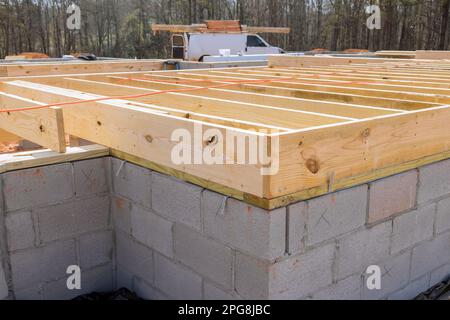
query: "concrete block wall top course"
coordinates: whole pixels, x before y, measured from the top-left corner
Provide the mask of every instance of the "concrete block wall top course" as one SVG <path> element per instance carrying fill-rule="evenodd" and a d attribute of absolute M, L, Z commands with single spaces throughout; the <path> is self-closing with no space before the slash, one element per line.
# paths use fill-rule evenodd
<path fill-rule="evenodd" d="M 448 201 L 450 194 L 443 185 L 435 194 L 428 192 L 429 177 L 436 169 L 427 167 L 269 211 L 118 159 L 106 157 L 5 173 L 1 177 L 3 185 L 3 208 L 2 212 L 6 255 L 2 255 L 7 267 L 4 274 L 7 291 L 12 290 L 16 298 L 65 296 L 62 281 L 66 265 L 78 264 L 93 277 L 100 275 L 100 268 L 114 271 L 109 288 L 121 284 L 154 299 L 296 299 L 309 298 L 378 299 L 410 297 L 415 291 L 450 271 L 450 237 Z M 382 291 L 374 293 L 365 288 L 367 266 L 374 264 L 381 266 L 386 284 Z M 108 287 L 107 275 L 98 281 L 98 287 Z M 430 166 L 446 169 L 448 160 Z M 28 270 L 36 260 L 41 267 Z M 15 192 L 21 192 L 26 196 L 18 197 Z M 54 195 L 57 188 L 63 191 Z M 0 296 L 2 284 L 0 271 Z"/>

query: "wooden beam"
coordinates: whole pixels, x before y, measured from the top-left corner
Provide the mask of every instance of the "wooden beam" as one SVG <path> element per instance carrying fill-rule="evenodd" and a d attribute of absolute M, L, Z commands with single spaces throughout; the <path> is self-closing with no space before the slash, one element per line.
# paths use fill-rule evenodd
<path fill-rule="evenodd" d="M 12 154 L 4 154 L 0 155 L 0 173 L 37 167 L 56 164 L 90 159 L 108 156 L 110 153 L 109 148 L 98 145 L 88 145 L 90 146 L 72 147 L 67 148 L 66 153 L 58 153 L 53 151 L 47 150 L 28 151 Z"/>
<path fill-rule="evenodd" d="M 153 32 L 162 32 L 181 33 L 185 33 L 202 32 L 206 32 L 207 28 L 206 24 L 186 25 L 178 25 L 158 24 L 152 24 L 151 28 Z"/>
<path fill-rule="evenodd" d="M 369 58 L 362 58 L 333 57 L 311 56 L 300 56 L 278 55 L 274 55 L 269 57 L 269 67 L 295 67 L 297 68 L 313 66 L 345 65 L 354 64 L 367 64 L 384 62 L 395 61 L 402 61 L 402 59 L 391 59 Z"/>
<path fill-rule="evenodd" d="M 280 170 L 277 175 L 269 177 L 270 192 L 266 196 L 269 200 L 288 194 L 292 194 L 313 188 L 326 189 L 330 192 L 342 187 L 342 181 L 349 181 L 354 177 L 397 165 L 401 167 L 405 163 L 427 157 L 434 156 L 450 151 L 450 127 L 448 123 L 450 116 L 450 107 L 446 106 L 423 111 L 418 111 L 398 116 L 386 116 L 375 119 L 300 131 L 295 133 L 280 136 Z"/>
<path fill-rule="evenodd" d="M 377 57 L 386 58 L 390 58 L 409 59 L 416 59 L 416 52 L 414 51 L 379 51 L 375 52 L 375 54 Z"/>
<path fill-rule="evenodd" d="M 243 31 L 245 32 L 259 34 L 270 34 L 268 33 L 275 34 L 288 34 L 291 32 L 291 28 L 275 27 L 255 27 L 243 26 Z"/>
<path fill-rule="evenodd" d="M 450 51 L 435 51 L 431 50 L 431 51 L 422 50 L 418 50 L 417 52 L 416 50 L 416 58 L 419 59 L 441 60 L 444 59 L 450 59 Z"/>
<path fill-rule="evenodd" d="M 62 153 L 66 151 L 64 124 L 63 117 L 63 113 L 61 108 L 54 107 L 45 109 L 24 111 L 7 113 L 3 112 L 0 113 L 0 126 L 1 128 L 14 134 L 51 150 Z M 28 107 L 43 104 L 35 101 L 31 101 L 17 96 L 8 94 L 4 92 L 0 92 L 0 109 L 14 109 L 20 107 Z"/>
<path fill-rule="evenodd" d="M 44 63 L 10 64 L 0 65 L 0 76 L 3 77 L 40 76 L 46 75 L 71 74 L 121 72 L 144 71 L 162 70 L 164 66 L 164 60 L 110 60 L 106 61 L 80 62 L 48 63 Z"/>
<path fill-rule="evenodd" d="M 3 129 L 0 129 L 0 144 L 4 144 L 5 145 L 9 144 L 13 142 L 18 142 L 24 139 L 20 137 Z"/>

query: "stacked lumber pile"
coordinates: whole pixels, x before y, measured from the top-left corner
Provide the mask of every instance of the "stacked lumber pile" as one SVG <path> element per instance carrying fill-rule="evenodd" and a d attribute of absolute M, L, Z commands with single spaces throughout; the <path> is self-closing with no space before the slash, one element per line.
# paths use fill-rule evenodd
<path fill-rule="evenodd" d="M 203 24 L 181 25 L 152 24 L 152 28 L 153 32 L 159 32 L 164 31 L 174 33 L 265 33 L 286 34 L 290 34 L 290 28 L 268 27 L 252 27 L 241 24 L 239 20 L 208 20 Z"/>

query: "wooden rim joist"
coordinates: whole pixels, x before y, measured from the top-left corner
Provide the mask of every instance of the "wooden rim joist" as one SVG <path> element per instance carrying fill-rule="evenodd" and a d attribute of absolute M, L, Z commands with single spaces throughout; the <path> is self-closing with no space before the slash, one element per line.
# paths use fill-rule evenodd
<path fill-rule="evenodd" d="M 269 67 L 235 68 L 224 69 L 67 75 L 0 79 L 0 123 L 2 129 L 51 149 L 62 152 L 64 135 L 69 134 L 110 148 L 114 156 L 173 176 L 267 209 L 271 209 L 382 178 L 450 157 L 450 62 L 446 61 L 289 57 L 274 56 Z M 278 145 L 279 170 L 270 176 L 261 174 L 262 164 L 205 164 L 174 164 L 172 151 L 180 142 L 174 138 L 174 132 L 181 130 L 195 137 L 198 124 L 202 126 L 204 132 L 217 132 L 200 136 L 201 144 L 192 146 L 192 152 L 211 144 L 228 144 L 230 137 L 257 137 L 270 146 Z M 245 139 L 245 146 L 250 146 L 251 141 Z"/>

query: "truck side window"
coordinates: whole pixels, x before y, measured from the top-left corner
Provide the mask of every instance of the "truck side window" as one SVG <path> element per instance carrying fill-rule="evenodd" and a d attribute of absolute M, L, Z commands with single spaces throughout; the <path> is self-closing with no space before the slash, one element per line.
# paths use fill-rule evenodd
<path fill-rule="evenodd" d="M 174 35 L 173 38 L 173 46 L 180 47 L 184 47 L 184 41 L 183 37 L 178 35 Z"/>
<path fill-rule="evenodd" d="M 266 45 L 259 37 L 250 35 L 250 36 L 247 37 L 247 47 L 267 47 Z"/>

